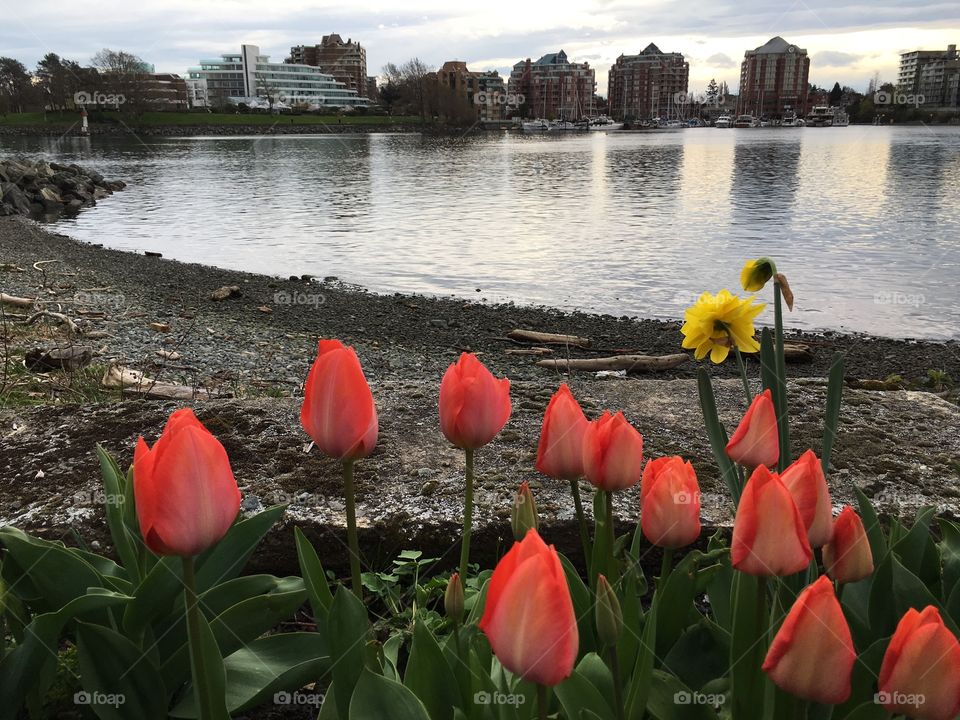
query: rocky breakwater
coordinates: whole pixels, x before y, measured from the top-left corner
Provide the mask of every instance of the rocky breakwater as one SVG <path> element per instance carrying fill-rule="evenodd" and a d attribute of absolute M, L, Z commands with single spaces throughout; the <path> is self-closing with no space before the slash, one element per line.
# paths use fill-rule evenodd
<path fill-rule="evenodd" d="M 54 215 L 67 211 L 76 211 L 83 207 L 94 205 L 100 200 L 125 187 L 125 183 L 118 180 L 107 180 L 97 172 L 73 164 L 65 165 L 54 162 L 16 158 L 0 159 L 0 216 L 16 214 L 30 216 Z"/>

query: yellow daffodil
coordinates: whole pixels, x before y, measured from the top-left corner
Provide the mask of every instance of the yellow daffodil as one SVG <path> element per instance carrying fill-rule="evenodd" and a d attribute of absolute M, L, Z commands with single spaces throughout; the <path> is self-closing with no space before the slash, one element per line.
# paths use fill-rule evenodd
<path fill-rule="evenodd" d="M 768 257 L 763 257 L 752 260 L 748 260 L 745 264 L 741 272 L 740 279 L 743 289 L 748 292 L 756 292 L 762 289 L 765 285 L 776 272 L 776 266 L 773 260 Z"/>
<path fill-rule="evenodd" d="M 701 361 L 709 352 L 712 362 L 719 364 L 725 360 L 732 347 L 736 347 L 742 352 L 757 352 L 760 346 L 754 337 L 755 331 L 753 321 L 766 305 L 758 303 L 754 304 L 753 296 L 742 299 L 724 289 L 715 295 L 705 291 L 693 306 L 685 311 L 685 322 L 681 329 L 684 339 L 681 347 L 695 350 L 695 358 Z"/>

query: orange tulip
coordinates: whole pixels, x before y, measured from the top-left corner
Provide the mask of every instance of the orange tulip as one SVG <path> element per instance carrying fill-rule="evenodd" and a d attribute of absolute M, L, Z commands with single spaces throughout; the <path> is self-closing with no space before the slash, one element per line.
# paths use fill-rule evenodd
<path fill-rule="evenodd" d="M 346 461 L 355 460 L 370 455 L 375 447 L 378 435 L 378 419 L 373 397 L 353 347 L 345 347 L 339 340 L 320 340 L 317 357 L 312 366 L 305 384 L 305 394 L 301 412 L 302 426 L 321 451 L 331 457 Z"/>
<path fill-rule="evenodd" d="M 945 626 L 937 609 L 928 605 L 921 613 L 911 607 L 901 619 L 890 641 L 882 662 L 879 678 L 877 699 L 890 713 L 901 713 L 920 720 L 953 720 L 960 711 L 960 643 L 950 630 Z"/>
<path fill-rule="evenodd" d="M 833 525 L 833 532 L 831 541 L 823 547 L 823 560 L 826 571 L 832 578 L 842 583 L 853 583 L 868 577 L 874 572 L 874 563 L 871 548 L 861 519 L 850 506 L 845 506 Z"/>
<path fill-rule="evenodd" d="M 753 468 L 761 465 L 772 467 L 777 464 L 779 457 L 779 440 L 776 413 L 769 388 L 755 397 L 738 427 L 726 446 L 726 453 L 733 460 L 744 467 Z"/>
<path fill-rule="evenodd" d="M 671 456 L 648 461 L 643 472 L 641 486 L 641 525 L 644 536 L 654 545 L 673 549 L 683 547 L 696 541 L 700 534 L 700 490 L 693 466 L 678 456 Z"/>
<path fill-rule="evenodd" d="M 583 438 L 589 422 L 565 382 L 552 397 L 544 415 L 535 468 L 540 472 L 556 479 L 575 480 L 583 476 Z"/>
<path fill-rule="evenodd" d="M 808 536 L 812 547 L 822 547 L 830 541 L 833 529 L 832 503 L 820 460 L 812 450 L 808 450 L 779 475 L 793 497 L 808 532 Z"/>
<path fill-rule="evenodd" d="M 136 510 L 143 539 L 149 549 L 159 555 L 188 557 L 198 555 L 216 543 L 227 533 L 239 511 L 241 496 L 232 472 L 227 454 L 221 443 L 203 426 L 190 409 L 180 409 L 171 415 L 158 441 L 150 448 L 142 438 L 138 439 L 134 457 L 134 490 Z"/>
<path fill-rule="evenodd" d="M 474 450 L 490 442 L 505 425 L 511 414 L 510 383 L 508 379 L 496 379 L 474 354 L 462 353 L 457 363 L 450 365 L 441 382 L 439 404 L 440 422 L 443 433 L 452 444 L 462 449 Z"/>
<path fill-rule="evenodd" d="M 754 471 L 745 486 L 735 517 L 731 549 L 731 560 L 734 568 L 751 575 L 760 576 L 787 576 L 807 568 L 813 555 L 805 527 L 793 498 L 777 474 L 772 473 L 763 465 L 759 465 Z"/>
<path fill-rule="evenodd" d="M 484 613 L 479 626 L 486 635 L 493 651 L 503 666 L 528 681 L 547 686 L 557 685 L 571 674 L 578 651 L 578 629 L 568 585 L 555 547 L 546 545 L 535 530 L 530 530 L 523 541 L 516 543 L 497 565 L 489 582 Z"/>
<path fill-rule="evenodd" d="M 583 449 L 583 463 L 585 476 L 593 485 L 602 490 L 609 491 L 621 490 L 636 484 L 642 477 L 643 445 L 642 435 L 628 423 L 621 411 L 613 415 L 607 410 L 601 417 L 589 424 L 584 434 Z"/>
<path fill-rule="evenodd" d="M 777 686 L 796 697 L 824 704 L 837 704 L 845 702 L 851 694 L 851 675 L 856 656 L 850 631 L 830 580 L 824 575 L 800 593 L 772 642 L 762 668 Z"/>

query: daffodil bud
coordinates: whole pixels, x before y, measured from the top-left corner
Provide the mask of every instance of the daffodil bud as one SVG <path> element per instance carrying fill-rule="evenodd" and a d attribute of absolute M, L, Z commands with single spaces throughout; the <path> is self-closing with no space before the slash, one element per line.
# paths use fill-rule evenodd
<path fill-rule="evenodd" d="M 770 257 L 762 257 L 754 260 L 748 260 L 745 264 L 741 272 L 741 284 L 745 291 L 750 292 L 756 292 L 762 289 L 771 278 L 777 272 L 775 263 Z"/>
<path fill-rule="evenodd" d="M 464 593 L 462 584 L 460 580 L 459 573 L 455 572 L 450 576 L 444 597 L 444 607 L 447 617 L 457 623 L 461 621 L 464 610 Z"/>
<path fill-rule="evenodd" d="M 523 481 L 520 486 L 514 498 L 511 519 L 511 525 L 515 540 L 519 542 L 523 540 L 530 529 L 537 530 L 539 526 L 536 506 L 533 496 L 526 481 Z"/>
<path fill-rule="evenodd" d="M 616 594 L 603 574 L 599 574 L 596 593 L 595 617 L 598 636 L 604 646 L 614 646 L 618 642 L 623 630 L 623 621 L 621 608 Z"/>

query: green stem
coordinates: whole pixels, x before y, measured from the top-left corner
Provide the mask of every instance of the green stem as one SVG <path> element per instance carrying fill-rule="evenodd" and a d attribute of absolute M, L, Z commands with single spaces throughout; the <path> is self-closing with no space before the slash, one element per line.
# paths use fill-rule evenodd
<path fill-rule="evenodd" d="M 583 508 L 578 479 L 570 480 L 571 493 L 573 497 L 580 535 L 581 542 L 584 555 L 585 568 L 587 573 L 587 577 L 591 577 L 590 566 L 591 557 L 589 533 Z"/>
<path fill-rule="evenodd" d="M 465 449 L 465 493 L 464 516 L 463 535 L 459 570 L 461 581 L 466 585 L 472 526 L 474 483 L 474 449 Z"/>
<path fill-rule="evenodd" d="M 354 460 L 344 460 L 342 465 L 346 507 L 348 543 L 349 544 L 352 587 L 355 596 L 362 601 L 362 589 L 359 550 L 356 522 L 354 473 Z"/>
<path fill-rule="evenodd" d="M 674 551 L 672 548 L 664 548 L 663 551 L 662 561 L 660 577 L 658 586 L 661 590 L 666 582 L 666 579 L 672 571 L 672 566 Z"/>
<path fill-rule="evenodd" d="M 790 464 L 790 441 L 787 409 L 786 380 L 783 325 L 782 294 L 779 284 L 774 282 L 775 314 L 775 351 L 776 373 L 778 380 L 776 408 L 779 431 L 780 451 L 779 468 L 781 472 Z"/>
<path fill-rule="evenodd" d="M 200 689 L 204 680 L 209 674 L 204 665 L 204 656 L 202 646 L 202 639 L 203 633 L 196 589 L 195 563 L 192 556 L 182 557 L 183 579 L 185 598 L 186 616 L 188 627 L 188 642 L 191 661 L 192 679 L 195 695 L 200 698 Z M 200 717 L 204 717 L 205 713 L 201 712 Z"/>
<path fill-rule="evenodd" d="M 615 713 L 617 720 L 625 720 L 625 708 L 623 694 L 621 673 L 619 659 L 616 645 L 614 644 L 609 648 L 610 656 L 610 662 L 611 672 L 613 677 L 614 691 Z"/>
<path fill-rule="evenodd" d="M 538 684 L 537 687 L 538 709 L 538 714 L 539 720 L 547 720 L 548 704 L 548 694 L 549 690 L 547 686 Z"/>
<path fill-rule="evenodd" d="M 607 579 L 614 583 L 619 578 L 616 572 L 615 551 L 614 547 L 616 538 L 615 533 L 613 507 L 613 491 L 604 491 L 605 493 L 607 531 L 609 550 Z"/>
<path fill-rule="evenodd" d="M 741 378 L 746 399 L 748 406 L 753 402 L 753 395 L 750 388 L 745 365 L 742 354 L 739 347 L 734 346 L 735 354 Z"/>

